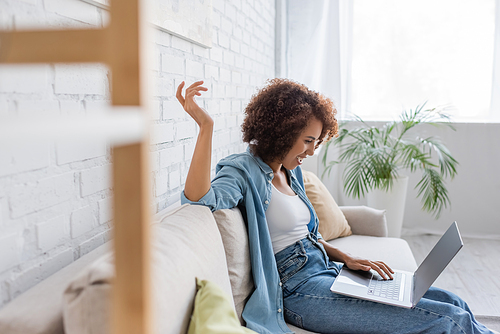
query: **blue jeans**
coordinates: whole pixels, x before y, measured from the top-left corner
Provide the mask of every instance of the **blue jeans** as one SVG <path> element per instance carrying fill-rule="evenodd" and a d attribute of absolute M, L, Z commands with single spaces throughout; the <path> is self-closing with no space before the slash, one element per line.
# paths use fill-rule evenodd
<path fill-rule="evenodd" d="M 336 294 L 330 291 L 330 287 L 341 269 L 341 266 L 329 260 L 323 246 L 315 240 L 314 236 L 309 236 L 279 252 L 275 255 L 282 285 L 284 301 L 284 313 L 286 321 L 298 327 L 318 333 L 459 333 L 467 334 L 478 333 L 492 333 L 483 325 L 477 322 L 466 303 L 453 293 L 437 288 L 431 287 L 414 309 L 409 309 L 382 304 Z"/>

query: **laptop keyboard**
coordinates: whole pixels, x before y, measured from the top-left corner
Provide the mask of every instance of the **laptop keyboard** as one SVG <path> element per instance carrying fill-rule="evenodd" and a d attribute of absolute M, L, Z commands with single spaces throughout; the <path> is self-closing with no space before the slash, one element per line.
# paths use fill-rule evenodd
<path fill-rule="evenodd" d="M 397 272 L 393 274 L 393 280 L 382 280 L 378 274 L 372 276 L 368 289 L 368 295 L 378 296 L 379 297 L 388 299 L 393 300 L 401 301 L 403 296 L 404 288 L 403 290 L 404 279 L 403 281 L 404 274 L 403 274 Z"/>

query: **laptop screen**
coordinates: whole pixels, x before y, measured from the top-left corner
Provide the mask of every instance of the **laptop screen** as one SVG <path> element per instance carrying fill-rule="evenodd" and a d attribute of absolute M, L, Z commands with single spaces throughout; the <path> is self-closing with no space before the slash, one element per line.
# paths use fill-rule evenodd
<path fill-rule="evenodd" d="M 414 300 L 417 301 L 424 295 L 435 280 L 463 246 L 463 242 L 458 229 L 457 223 L 455 221 L 445 233 L 424 260 L 414 274 Z"/>

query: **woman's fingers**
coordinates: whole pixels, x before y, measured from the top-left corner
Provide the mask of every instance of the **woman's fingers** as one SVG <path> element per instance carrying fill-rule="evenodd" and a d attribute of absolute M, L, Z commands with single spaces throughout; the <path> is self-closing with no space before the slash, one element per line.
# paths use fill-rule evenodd
<path fill-rule="evenodd" d="M 186 89 L 186 99 L 191 98 L 196 95 L 197 96 L 201 96 L 200 90 L 201 91 L 205 91 L 208 89 L 201 89 L 205 87 L 201 87 L 198 89 L 194 89 L 187 91 Z"/>
<path fill-rule="evenodd" d="M 393 279 L 392 273 L 393 275 L 394 271 L 387 265 L 381 261 L 371 261 L 363 259 L 356 259 L 355 257 L 353 262 L 347 263 L 348 267 L 355 270 L 361 270 L 368 271 L 371 269 L 375 270 L 383 279 Z"/>
<path fill-rule="evenodd" d="M 185 103 L 185 100 L 182 95 L 182 90 L 185 84 L 184 80 L 177 88 L 176 97 L 183 107 Z"/>
<path fill-rule="evenodd" d="M 393 274 L 394 272 L 388 265 L 381 261 L 377 261 L 376 263 L 380 265 L 384 270 L 386 272 L 389 274 Z"/>
<path fill-rule="evenodd" d="M 374 262 L 372 268 L 384 279 L 390 279 L 392 280 L 393 278 L 390 271 L 388 269 L 386 265 L 382 262 Z"/>
<path fill-rule="evenodd" d="M 192 84 L 188 87 L 188 89 L 193 87 L 200 86 L 202 84 L 203 84 L 204 81 L 202 80 L 198 80 L 200 81 L 197 81 Z"/>
<path fill-rule="evenodd" d="M 200 90 L 201 91 L 207 91 L 208 89 L 204 87 L 197 87 L 190 89 L 191 90 L 186 89 L 186 99 L 191 98 L 196 95 L 197 96 L 201 96 Z"/>
<path fill-rule="evenodd" d="M 209 114 L 197 104 L 194 98 L 196 96 L 201 96 L 203 91 L 208 91 L 208 88 L 201 86 L 203 83 L 203 81 L 199 81 L 195 82 L 188 87 L 187 87 L 183 96 L 182 92 L 185 82 L 183 81 L 177 88 L 176 96 L 186 112 L 195 120 L 197 124 L 201 127 L 205 125 L 213 125 L 213 121 Z"/>
<path fill-rule="evenodd" d="M 200 91 L 208 91 L 208 88 L 201 86 L 203 83 L 203 81 L 198 81 L 192 84 L 187 88 L 186 87 L 185 97 L 183 97 L 182 92 L 183 89 L 185 85 L 185 84 L 184 80 L 177 88 L 176 97 L 183 107 L 186 109 L 186 100 L 191 98 L 195 96 L 201 96 L 201 95 Z"/>
<path fill-rule="evenodd" d="M 198 81 L 194 83 L 187 88 L 186 89 L 186 95 L 194 91 L 198 91 L 203 90 L 201 91 L 205 91 L 209 90 L 205 87 L 201 86 L 203 83 L 203 81 Z"/>
<path fill-rule="evenodd" d="M 203 81 L 199 81 L 192 84 L 192 85 L 187 88 L 186 87 L 185 98 L 186 102 L 191 103 L 191 102 L 195 103 L 194 99 L 194 96 L 201 96 L 201 91 L 208 91 L 208 88 L 201 86 L 203 83 Z M 184 104 L 185 108 L 186 110 L 186 106 Z"/>
<path fill-rule="evenodd" d="M 393 279 L 393 277 L 394 276 L 390 275 L 394 273 L 391 268 L 387 266 L 384 262 L 378 261 L 370 261 L 371 265 L 371 268 L 375 270 L 383 279 Z"/>

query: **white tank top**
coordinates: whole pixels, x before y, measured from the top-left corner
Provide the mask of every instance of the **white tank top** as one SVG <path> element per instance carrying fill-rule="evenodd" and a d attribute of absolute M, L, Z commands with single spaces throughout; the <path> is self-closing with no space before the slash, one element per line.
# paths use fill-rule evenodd
<path fill-rule="evenodd" d="M 292 196 L 284 194 L 279 191 L 272 184 L 272 195 L 271 200 L 266 212 L 266 217 L 271 238 L 274 254 L 293 244 L 297 241 L 306 237 L 309 232 L 307 226 L 310 220 L 310 212 L 306 204 L 302 201 L 298 195 Z"/>

